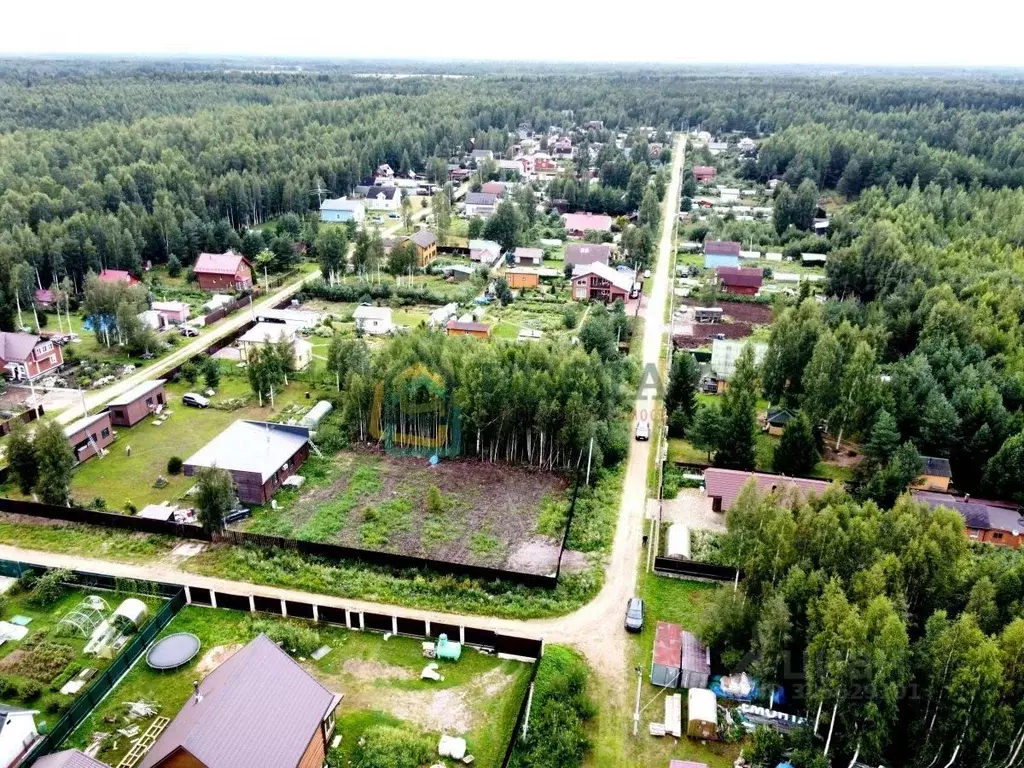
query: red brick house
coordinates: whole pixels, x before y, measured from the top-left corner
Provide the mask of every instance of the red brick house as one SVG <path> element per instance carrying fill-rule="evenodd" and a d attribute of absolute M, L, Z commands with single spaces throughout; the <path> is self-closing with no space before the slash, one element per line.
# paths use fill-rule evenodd
<path fill-rule="evenodd" d="M 755 268 L 721 266 L 717 268 L 718 280 L 725 293 L 744 295 L 755 295 L 762 286 L 763 278 L 762 270 Z"/>
<path fill-rule="evenodd" d="M 22 333 L 0 332 L 0 367 L 8 378 L 16 382 L 33 380 L 47 373 L 56 371 L 64 364 L 61 348 L 52 342 L 32 334 Z"/>
<path fill-rule="evenodd" d="M 221 254 L 201 253 L 194 268 L 194 272 L 198 281 L 200 288 L 207 291 L 243 291 L 252 288 L 253 282 L 251 264 L 243 255 L 231 251 Z"/>
<path fill-rule="evenodd" d="M 138 280 L 128 272 L 123 270 L 105 269 L 99 273 L 99 281 L 106 283 L 126 283 L 130 285 L 138 284 Z"/>
<path fill-rule="evenodd" d="M 699 183 L 705 183 L 715 179 L 717 175 L 717 169 L 709 166 L 695 166 L 692 171 L 694 179 Z"/>
<path fill-rule="evenodd" d="M 577 267 L 572 279 L 572 298 L 577 301 L 593 301 L 613 302 L 619 299 L 627 300 L 634 281 L 630 275 L 621 273 L 605 264 L 593 263 L 593 264 Z"/>

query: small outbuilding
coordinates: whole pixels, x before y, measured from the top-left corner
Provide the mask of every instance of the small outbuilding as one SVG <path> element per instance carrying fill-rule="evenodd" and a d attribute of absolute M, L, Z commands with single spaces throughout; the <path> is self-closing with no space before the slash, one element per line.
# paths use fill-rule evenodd
<path fill-rule="evenodd" d="M 112 623 L 119 624 L 123 626 L 129 626 L 133 629 L 138 630 L 145 624 L 148 614 L 148 610 L 146 604 L 142 601 L 136 598 L 128 598 L 121 603 L 115 611 L 112 618 Z"/>
<path fill-rule="evenodd" d="M 144 382 L 129 390 L 109 402 L 106 407 L 109 414 L 111 423 L 118 426 L 131 427 L 144 419 L 166 403 L 165 379 L 159 379 L 151 381 Z"/>
<path fill-rule="evenodd" d="M 712 691 L 702 688 L 691 688 L 688 692 L 688 716 L 687 735 L 693 738 L 705 740 L 717 740 L 717 698 Z"/>
<path fill-rule="evenodd" d="M 659 687 L 678 688 L 680 677 L 680 665 L 682 650 L 682 628 L 678 625 L 659 621 L 656 626 L 651 673 L 651 683 Z"/>
<path fill-rule="evenodd" d="M 711 668 L 710 657 L 710 649 L 702 644 L 694 634 L 686 631 L 681 631 L 680 688 L 706 688 L 710 677 Z"/>
<path fill-rule="evenodd" d="M 72 447 L 78 464 L 102 452 L 110 444 L 114 441 L 114 434 L 109 412 L 102 412 L 95 415 L 81 418 L 66 427 L 64 433 Z"/>

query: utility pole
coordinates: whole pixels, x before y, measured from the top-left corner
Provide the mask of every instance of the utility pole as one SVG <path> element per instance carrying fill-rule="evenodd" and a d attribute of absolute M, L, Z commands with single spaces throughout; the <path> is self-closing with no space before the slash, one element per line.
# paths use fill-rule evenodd
<path fill-rule="evenodd" d="M 638 665 L 635 669 L 638 675 L 635 702 L 635 707 L 633 719 L 633 733 L 634 739 L 637 735 L 640 716 L 640 702 L 642 679 L 642 668 Z"/>

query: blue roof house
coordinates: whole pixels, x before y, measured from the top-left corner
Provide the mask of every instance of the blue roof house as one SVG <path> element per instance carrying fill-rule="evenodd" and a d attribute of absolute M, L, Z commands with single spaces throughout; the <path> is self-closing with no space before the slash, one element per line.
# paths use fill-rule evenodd
<path fill-rule="evenodd" d="M 704 269 L 713 269 L 721 267 L 740 267 L 739 257 L 730 255 L 712 254 L 705 254 Z"/>
<path fill-rule="evenodd" d="M 322 222 L 346 222 L 352 220 L 359 222 L 363 221 L 365 217 L 365 203 L 361 200 L 352 200 L 345 198 L 323 200 L 320 207 L 320 218 Z"/>
<path fill-rule="evenodd" d="M 741 245 L 734 241 L 726 241 L 706 240 L 704 243 L 705 269 L 731 266 L 738 268 Z"/>

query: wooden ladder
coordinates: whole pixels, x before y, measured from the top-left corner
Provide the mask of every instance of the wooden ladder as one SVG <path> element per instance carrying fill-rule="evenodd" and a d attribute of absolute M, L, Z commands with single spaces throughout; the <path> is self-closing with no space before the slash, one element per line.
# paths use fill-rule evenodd
<path fill-rule="evenodd" d="M 136 740 L 129 751 L 119 763 L 117 768 L 133 768 L 149 750 L 170 721 L 168 717 L 157 717 L 140 738 Z"/>

